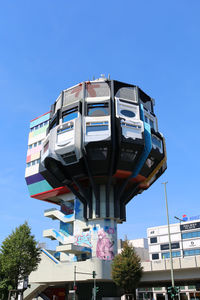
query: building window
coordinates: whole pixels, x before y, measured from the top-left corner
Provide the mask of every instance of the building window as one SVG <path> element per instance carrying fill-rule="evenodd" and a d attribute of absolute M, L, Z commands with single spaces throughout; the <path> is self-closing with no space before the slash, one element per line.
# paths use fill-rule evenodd
<path fill-rule="evenodd" d="M 41 145 L 42 141 L 41 139 L 40 141 L 36 142 L 33 144 L 28 145 L 28 149 L 31 149 L 40 145 Z"/>
<path fill-rule="evenodd" d="M 135 113 L 132 111 L 125 109 L 124 109 L 120 111 L 121 114 L 127 117 L 131 118 L 135 117 Z"/>
<path fill-rule="evenodd" d="M 105 116 L 109 115 L 109 110 L 108 103 L 97 103 L 95 104 L 88 104 L 87 107 L 87 115 L 92 117 Z"/>
<path fill-rule="evenodd" d="M 145 115 L 144 118 L 145 118 L 145 122 L 149 124 L 152 129 L 156 129 L 154 127 L 154 121 L 149 117 Z"/>
<path fill-rule="evenodd" d="M 161 140 L 156 137 L 157 136 L 152 135 L 152 143 L 156 146 L 160 148 L 162 148 L 162 145 Z"/>
<path fill-rule="evenodd" d="M 184 233 L 182 235 L 182 239 L 187 239 L 191 238 L 200 237 L 200 231 L 194 231 L 196 232 L 192 232 Z"/>
<path fill-rule="evenodd" d="M 173 251 L 172 253 L 172 257 L 180 257 L 181 255 L 180 251 Z M 164 252 L 166 253 L 162 253 L 162 258 L 165 259 L 170 258 L 170 252 Z"/>
<path fill-rule="evenodd" d="M 43 122 L 35 126 L 30 129 L 31 132 L 40 128 L 44 126 L 47 126 L 48 125 L 48 121 L 44 121 L 46 122 Z"/>
<path fill-rule="evenodd" d="M 72 120 L 78 117 L 78 109 L 77 107 L 72 109 L 71 109 L 63 112 L 62 115 L 62 122 L 64 123 Z"/>
<path fill-rule="evenodd" d="M 153 237 L 151 238 L 150 239 L 150 243 L 152 244 L 153 243 L 157 243 L 157 237 Z"/>
<path fill-rule="evenodd" d="M 159 259 L 159 254 L 157 252 L 156 254 L 152 254 L 152 260 L 156 260 Z"/>
<path fill-rule="evenodd" d="M 88 122 L 86 125 L 86 134 L 91 133 L 89 132 L 105 131 L 109 129 L 108 122 L 106 121 L 104 122 Z"/>
<path fill-rule="evenodd" d="M 180 246 L 179 242 L 175 242 L 177 243 L 171 243 L 171 248 L 174 249 L 180 248 Z M 169 250 L 169 244 L 162 244 L 161 246 L 160 244 L 160 249 L 163 250 Z"/>
<path fill-rule="evenodd" d="M 40 159 L 36 159 L 38 160 L 34 160 L 26 164 L 27 167 L 31 167 L 32 166 L 40 163 Z"/>
<path fill-rule="evenodd" d="M 189 256 L 200 255 L 200 249 L 193 249 L 191 250 L 185 250 L 184 252 L 184 256 Z"/>

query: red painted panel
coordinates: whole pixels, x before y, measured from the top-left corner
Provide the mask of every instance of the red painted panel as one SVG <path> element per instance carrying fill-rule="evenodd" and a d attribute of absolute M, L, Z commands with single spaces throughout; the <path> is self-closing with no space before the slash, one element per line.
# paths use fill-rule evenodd
<path fill-rule="evenodd" d="M 50 110 L 49 112 L 45 113 L 42 115 L 38 117 L 37 117 L 34 119 L 29 122 L 31 122 L 47 114 L 51 112 Z"/>
<path fill-rule="evenodd" d="M 26 159 L 26 163 L 30 162 L 31 160 L 31 155 L 28 155 Z"/>
<path fill-rule="evenodd" d="M 58 188 L 57 188 L 50 190 L 40 193 L 32 195 L 31 197 L 36 199 L 43 200 L 48 200 L 48 199 L 56 196 L 59 195 L 63 194 L 68 193 L 71 191 L 65 187 L 60 187 Z"/>
<path fill-rule="evenodd" d="M 125 178 L 129 177 L 132 173 L 128 171 L 121 170 L 117 170 L 115 174 L 114 173 L 114 177 L 121 178 Z"/>

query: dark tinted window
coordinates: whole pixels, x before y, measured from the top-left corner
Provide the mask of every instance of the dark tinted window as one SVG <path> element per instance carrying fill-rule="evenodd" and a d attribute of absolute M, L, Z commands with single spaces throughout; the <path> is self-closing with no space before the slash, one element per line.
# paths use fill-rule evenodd
<path fill-rule="evenodd" d="M 135 113 L 129 110 L 126 110 L 124 109 L 120 111 L 121 114 L 127 117 L 133 118 L 134 116 L 135 118 Z"/>
<path fill-rule="evenodd" d="M 153 237 L 151 238 L 150 239 L 150 243 L 157 243 L 157 237 Z"/>
<path fill-rule="evenodd" d="M 130 149 L 122 148 L 121 151 L 121 159 L 124 161 L 128 161 L 133 162 L 137 155 L 138 151 Z"/>
<path fill-rule="evenodd" d="M 105 160 L 107 159 L 108 149 L 105 147 L 99 147 L 97 148 L 91 148 L 88 150 L 89 154 L 91 160 Z"/>
<path fill-rule="evenodd" d="M 160 259 L 159 258 L 159 254 L 157 252 L 156 254 L 152 254 L 152 260 Z"/>
<path fill-rule="evenodd" d="M 175 243 L 171 243 L 171 248 L 174 249 L 180 248 L 180 246 L 179 242 Z M 160 246 L 161 250 L 168 250 L 169 248 L 169 244 L 163 244 Z"/>

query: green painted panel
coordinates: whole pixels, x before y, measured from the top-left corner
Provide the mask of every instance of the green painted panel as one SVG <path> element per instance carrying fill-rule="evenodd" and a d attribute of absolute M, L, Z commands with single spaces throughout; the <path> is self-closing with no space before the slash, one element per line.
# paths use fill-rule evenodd
<path fill-rule="evenodd" d="M 28 185 L 28 189 L 31 196 L 35 194 L 41 193 L 49 190 L 51 190 L 54 188 L 51 185 L 50 186 L 46 180 L 41 180 L 43 181 L 38 182 Z"/>
<path fill-rule="evenodd" d="M 44 132 L 46 132 L 46 130 L 48 126 L 47 124 L 46 126 L 44 126 L 38 129 L 33 131 L 33 137 L 38 135 Z"/>

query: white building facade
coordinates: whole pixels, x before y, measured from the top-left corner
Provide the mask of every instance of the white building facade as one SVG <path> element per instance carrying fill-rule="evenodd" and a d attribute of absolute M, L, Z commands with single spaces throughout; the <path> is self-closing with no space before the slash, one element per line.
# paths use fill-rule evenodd
<path fill-rule="evenodd" d="M 172 257 L 184 257 L 189 256 L 200 255 L 200 219 L 196 219 L 198 220 L 184 222 L 184 221 L 178 222 L 180 223 L 170 224 L 170 232 L 172 253 Z M 170 258 L 169 246 L 168 225 L 163 225 L 165 226 L 160 226 L 148 228 L 147 233 L 149 249 L 149 254 L 150 260 L 160 260 Z"/>

